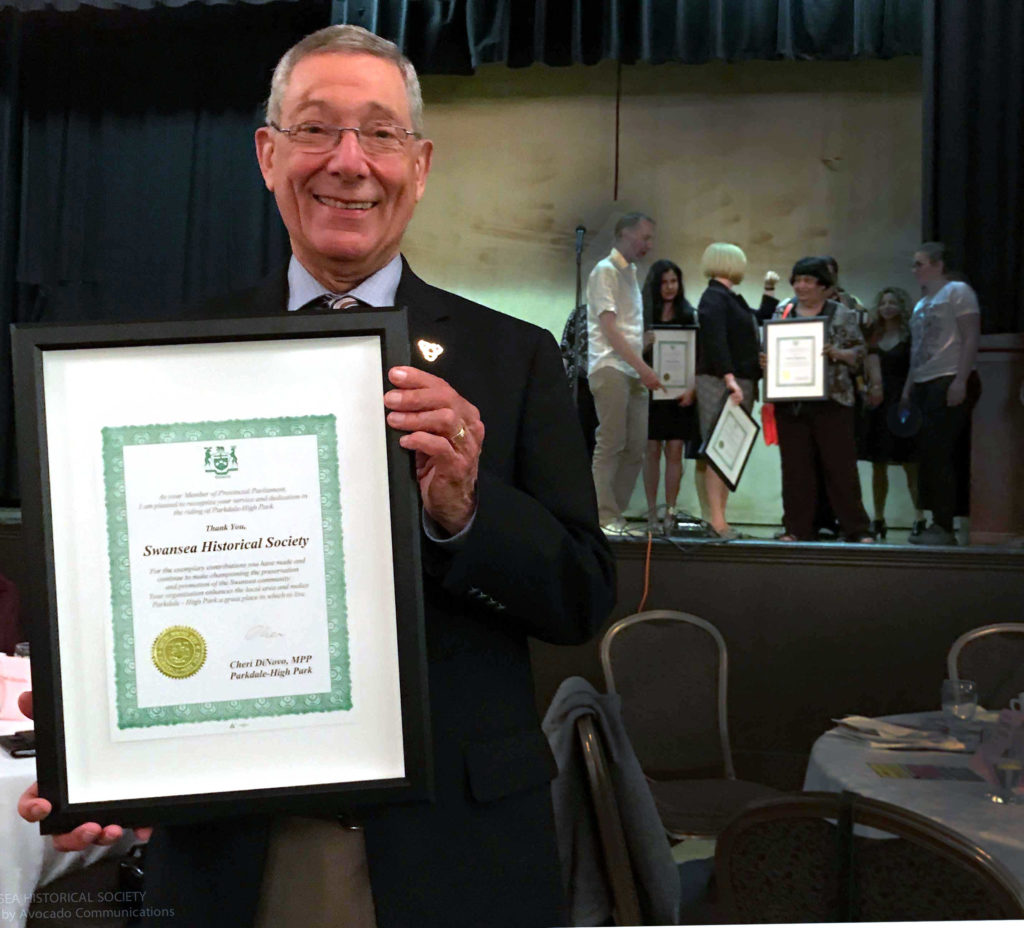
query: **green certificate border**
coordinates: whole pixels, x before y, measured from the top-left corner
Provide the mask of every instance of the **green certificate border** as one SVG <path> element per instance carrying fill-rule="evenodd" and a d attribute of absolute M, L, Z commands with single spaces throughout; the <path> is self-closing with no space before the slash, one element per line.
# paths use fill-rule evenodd
<path fill-rule="evenodd" d="M 324 415 L 139 426 L 103 427 L 102 438 L 111 592 L 117 717 L 120 730 L 189 723 L 284 716 L 351 709 L 351 684 L 342 535 L 336 423 L 335 415 Z M 137 703 L 136 665 L 123 452 L 124 446 L 315 435 L 317 437 L 331 684 L 330 691 L 314 694 L 182 704 L 140 708 Z"/>

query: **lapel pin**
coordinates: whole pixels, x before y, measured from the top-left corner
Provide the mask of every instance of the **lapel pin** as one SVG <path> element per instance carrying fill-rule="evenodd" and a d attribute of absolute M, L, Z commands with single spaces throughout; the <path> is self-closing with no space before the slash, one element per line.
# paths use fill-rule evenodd
<path fill-rule="evenodd" d="M 439 344 L 430 342 L 424 339 L 417 340 L 417 346 L 425 360 L 429 362 L 435 361 L 445 350 L 443 346 Z"/>

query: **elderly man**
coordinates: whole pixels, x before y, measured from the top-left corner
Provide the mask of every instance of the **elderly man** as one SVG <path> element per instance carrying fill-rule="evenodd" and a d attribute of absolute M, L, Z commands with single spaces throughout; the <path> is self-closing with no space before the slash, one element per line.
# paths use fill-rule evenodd
<path fill-rule="evenodd" d="M 597 263 L 590 275 L 587 286 L 588 350 L 588 378 L 598 417 L 598 426 L 592 464 L 592 471 L 602 529 L 612 536 L 624 533 L 626 526 L 623 516 L 641 468 L 647 439 L 648 391 L 660 388 L 658 376 L 643 359 L 643 309 L 635 262 L 645 256 L 653 243 L 654 223 L 647 215 L 636 212 L 624 215 L 616 224 L 614 246 L 608 257 Z"/>
<path fill-rule="evenodd" d="M 173 909 L 173 917 L 148 923 L 181 928 L 275 926 L 526 926 L 562 923 L 562 887 L 549 802 L 553 760 L 536 718 L 527 637 L 576 644 L 594 634 L 613 603 L 613 563 L 598 527 L 583 447 L 553 337 L 539 329 L 430 286 L 415 276 L 400 255 L 401 239 L 427 181 L 433 147 L 422 135 L 422 105 L 416 72 L 395 46 L 357 27 L 341 26 L 315 32 L 287 52 L 274 72 L 265 125 L 255 133 L 258 162 L 289 233 L 293 256 L 287 269 L 257 288 L 206 307 L 207 315 L 253 315 L 270 312 L 363 304 L 408 307 L 414 366 L 393 368 L 384 401 L 389 425 L 404 432 L 400 445 L 414 453 L 423 511 L 425 612 L 435 788 L 435 801 L 374 808 L 346 827 L 336 819 L 243 819 L 155 829 L 146 860 L 146 907 Z M 110 843 L 121 835 L 120 827 L 87 824 L 56 840 L 63 849 Z M 46 816 L 50 804 L 28 791 L 18 807 L 30 822 Z"/>

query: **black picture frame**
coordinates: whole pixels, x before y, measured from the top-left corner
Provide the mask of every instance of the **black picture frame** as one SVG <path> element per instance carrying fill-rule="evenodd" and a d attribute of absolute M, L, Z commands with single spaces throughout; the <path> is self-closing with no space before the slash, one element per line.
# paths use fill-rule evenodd
<path fill-rule="evenodd" d="M 824 400 L 828 398 L 828 359 L 821 353 L 828 340 L 828 317 L 823 315 L 815 317 L 793 317 L 768 320 L 763 324 L 765 357 L 764 384 L 764 402 L 809 401 Z M 782 383 L 776 342 L 782 337 L 807 339 L 810 344 L 814 374 L 810 385 Z"/>
<path fill-rule="evenodd" d="M 733 403 L 729 393 L 727 392 L 711 432 L 701 443 L 699 452 L 732 492 L 736 491 L 760 430 L 760 426 L 750 413 L 740 404 Z M 723 429 L 731 425 L 738 425 L 742 431 L 742 441 L 733 460 L 725 460 L 717 451 L 718 440 Z"/>
<path fill-rule="evenodd" d="M 399 433 L 384 426 L 394 597 L 396 666 L 404 775 L 385 778 L 264 787 L 159 795 L 100 801 L 74 801 L 69 793 L 68 752 L 78 734 L 66 726 L 61 646 L 62 623 L 81 620 L 59 613 L 54 545 L 54 520 L 61 518 L 51 499 L 50 458 L 52 436 L 48 434 L 44 362 L 49 352 L 123 348 L 236 344 L 242 347 L 268 341 L 287 349 L 290 340 L 328 340 L 370 335 L 379 339 L 381 374 L 386 389 L 388 368 L 410 363 L 408 321 L 403 308 L 341 313 L 157 322 L 11 326 L 24 539 L 30 567 L 23 609 L 30 632 L 39 794 L 51 803 L 54 811 L 39 825 L 44 834 L 65 832 L 84 822 L 140 826 L 255 813 L 334 814 L 369 804 L 430 799 L 434 790 L 421 575 L 419 497 L 411 454 L 399 446 Z M 185 753 L 203 738 L 181 738 Z M 231 737 L 263 737 L 265 732 L 235 733 Z M 385 415 L 383 403 L 367 415 Z"/>
<path fill-rule="evenodd" d="M 657 327 L 653 328 L 654 340 L 651 354 L 653 367 L 664 389 L 652 392 L 651 396 L 654 401 L 677 401 L 684 391 L 694 389 L 696 384 L 696 371 L 697 341 L 700 328 L 696 325 L 681 325 L 683 326 Z M 665 373 L 662 368 L 660 347 L 667 342 L 679 342 L 685 346 L 687 375 L 682 382 L 671 383 L 665 380 Z"/>

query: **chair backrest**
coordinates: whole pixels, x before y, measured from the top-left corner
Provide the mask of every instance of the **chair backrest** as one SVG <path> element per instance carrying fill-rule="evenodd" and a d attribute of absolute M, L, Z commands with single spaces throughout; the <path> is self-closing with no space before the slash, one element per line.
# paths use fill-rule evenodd
<path fill-rule="evenodd" d="M 641 923 L 640 904 L 627 844 L 602 737 L 592 715 L 583 715 L 578 718 L 575 724 L 585 768 L 602 849 L 604 867 L 611 893 L 616 925 L 637 925 Z"/>
<path fill-rule="evenodd" d="M 1007 707 L 1010 700 L 1024 691 L 1024 623 L 999 623 L 979 627 L 966 632 L 955 640 L 947 656 L 947 673 L 949 678 L 973 680 L 977 686 L 979 703 L 988 709 L 1001 709 Z"/>
<path fill-rule="evenodd" d="M 655 780 L 691 775 L 735 777 L 727 726 L 727 649 L 720 632 L 710 622 L 693 615 L 673 610 L 649 610 L 620 619 L 607 630 L 601 642 L 601 659 L 607 692 L 620 695 L 624 724 L 644 772 Z"/>
<path fill-rule="evenodd" d="M 899 807 L 847 793 L 802 793 L 765 800 L 748 805 L 718 836 L 715 865 L 720 900 L 727 922 L 750 922 L 966 920 L 1021 917 L 1024 913 L 1024 899 L 1012 875 L 989 854 L 952 830 Z M 896 838 L 863 837 L 853 830 L 856 825 L 872 827 Z"/>

